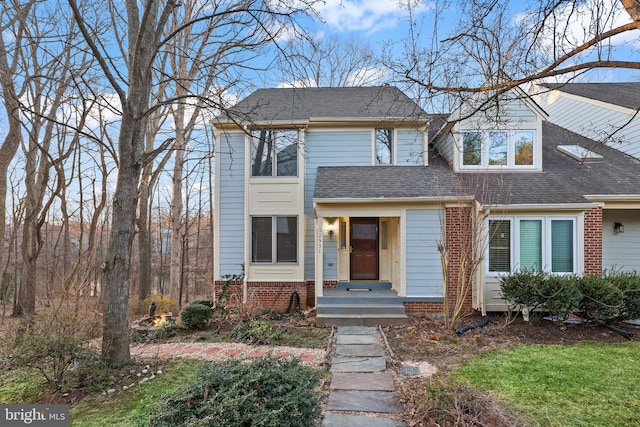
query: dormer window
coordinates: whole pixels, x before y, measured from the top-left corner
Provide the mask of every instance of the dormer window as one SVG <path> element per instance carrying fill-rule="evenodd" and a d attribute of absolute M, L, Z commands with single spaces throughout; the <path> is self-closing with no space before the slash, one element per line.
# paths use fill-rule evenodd
<path fill-rule="evenodd" d="M 251 132 L 251 177 L 293 177 L 297 176 L 298 170 L 298 131 L 294 129 L 272 130 L 274 129 L 264 129 Z"/>
<path fill-rule="evenodd" d="M 480 168 L 510 168 L 531 167 L 535 166 L 534 152 L 535 130 L 513 130 L 511 131 L 467 131 L 461 133 L 461 168 L 465 169 Z"/>

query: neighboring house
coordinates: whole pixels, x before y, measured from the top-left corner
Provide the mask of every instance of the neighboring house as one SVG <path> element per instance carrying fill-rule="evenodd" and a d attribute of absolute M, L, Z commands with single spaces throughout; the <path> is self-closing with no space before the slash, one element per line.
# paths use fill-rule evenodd
<path fill-rule="evenodd" d="M 640 159 L 640 82 L 620 82 L 616 83 L 546 83 L 533 86 L 530 91 L 538 103 L 549 115 L 549 121 L 600 143 L 604 143 L 623 152 Z"/>
<path fill-rule="evenodd" d="M 547 114 L 527 95 L 515 90 L 501 105 L 498 118 L 489 113 L 465 116 L 465 105 L 449 116 L 430 116 L 394 86 L 349 88 L 265 89 L 256 91 L 215 122 L 218 133 L 216 152 L 216 197 L 215 264 L 216 291 L 232 293 L 247 300 L 255 296 L 263 306 L 283 309 L 294 289 L 311 306 L 342 282 L 387 283 L 410 313 L 442 312 L 445 295 L 441 250 L 446 249 L 447 278 L 452 289 L 471 241 L 474 255 L 480 263 L 466 307 L 484 311 L 505 310 L 505 305 L 499 294 L 499 275 L 521 268 L 535 268 L 560 274 L 601 274 L 603 238 L 619 238 L 622 234 L 613 235 L 613 222 L 624 222 L 625 236 L 638 232 L 638 222 L 618 219 L 620 213 L 640 214 L 640 162 L 606 146 L 592 147 L 593 141 L 547 122 Z M 244 281 L 225 283 L 225 277 L 239 273 L 244 265 Z"/>
<path fill-rule="evenodd" d="M 611 83 L 565 83 L 555 84 L 547 83 L 535 86 L 530 91 L 538 103 L 549 115 L 549 121 L 593 140 L 592 144 L 596 152 L 603 144 L 640 159 L 640 82 L 613 82 Z M 640 214 L 632 199 L 628 199 L 626 203 L 620 203 L 612 196 L 607 204 L 603 200 L 603 269 L 633 270 L 640 271 Z M 624 224 L 624 233 L 612 233 L 614 223 Z M 620 176 L 620 186 L 625 180 Z"/>

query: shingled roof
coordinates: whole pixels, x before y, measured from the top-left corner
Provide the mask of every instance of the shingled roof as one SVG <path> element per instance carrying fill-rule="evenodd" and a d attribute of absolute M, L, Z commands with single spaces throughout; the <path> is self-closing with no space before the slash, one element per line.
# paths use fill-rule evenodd
<path fill-rule="evenodd" d="M 640 82 L 621 82 L 613 83 L 560 83 L 556 84 L 546 83 L 539 85 L 549 89 L 558 90 L 566 93 L 588 98 L 632 109 L 636 109 L 640 108 Z"/>
<path fill-rule="evenodd" d="M 222 123 L 231 121 L 242 122 L 294 122 L 333 119 L 347 120 L 352 119 L 359 119 L 417 121 L 424 121 L 430 117 L 425 111 L 399 89 L 393 86 L 370 87 L 295 88 L 281 88 L 259 89 L 242 100 L 216 120 Z"/>
<path fill-rule="evenodd" d="M 544 205 L 592 203 L 584 195 L 627 195 L 636 196 L 640 194 L 640 161 L 609 147 L 547 122 L 543 122 L 543 172 L 490 172 L 484 173 L 472 172 L 455 173 L 436 151 L 431 153 L 428 166 L 401 166 L 320 167 L 317 174 L 314 198 L 319 201 L 323 199 L 384 199 L 429 198 L 442 199 L 475 197 L 480 203 L 491 205 Z M 603 156 L 598 162 L 580 162 L 557 150 L 557 146 L 577 144 Z"/>

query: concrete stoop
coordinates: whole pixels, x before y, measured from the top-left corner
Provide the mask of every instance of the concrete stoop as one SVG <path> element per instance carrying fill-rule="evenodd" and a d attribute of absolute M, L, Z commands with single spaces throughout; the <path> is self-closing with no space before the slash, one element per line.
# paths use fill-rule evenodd
<path fill-rule="evenodd" d="M 380 325 L 385 326 L 403 324 L 409 322 L 402 300 L 391 287 L 391 283 L 385 282 L 339 282 L 336 289 L 324 289 L 324 295 L 318 297 L 316 322 L 318 326 L 373 326 Z"/>
<path fill-rule="evenodd" d="M 331 361 L 331 370 L 332 376 L 329 395 L 322 425 L 324 427 L 402 427 L 407 425 L 403 421 L 394 419 L 393 415 L 404 414 L 404 408 L 397 396 L 393 377 L 384 371 L 387 369 L 385 355 L 377 328 L 360 326 L 339 326 L 335 342 L 335 355 Z"/>

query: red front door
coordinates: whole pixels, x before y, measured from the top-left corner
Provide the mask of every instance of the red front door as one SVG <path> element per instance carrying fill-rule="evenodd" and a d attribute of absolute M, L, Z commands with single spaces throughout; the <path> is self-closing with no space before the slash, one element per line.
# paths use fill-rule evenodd
<path fill-rule="evenodd" d="M 350 280 L 378 280 L 379 276 L 378 259 L 379 261 L 378 249 L 379 245 L 378 240 L 378 218 L 350 218 L 350 243 L 351 247 L 350 260 Z"/>

